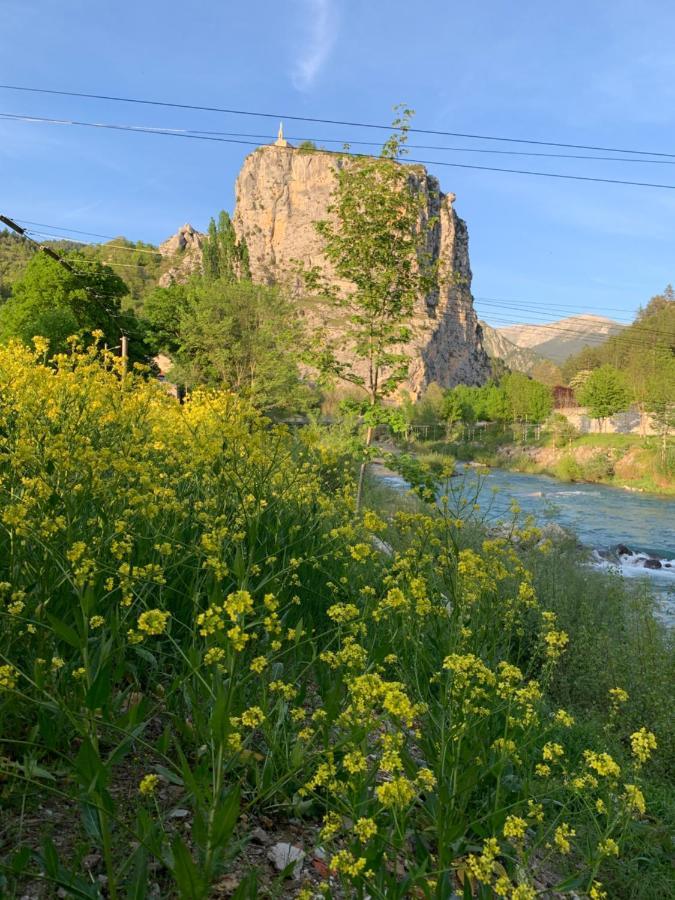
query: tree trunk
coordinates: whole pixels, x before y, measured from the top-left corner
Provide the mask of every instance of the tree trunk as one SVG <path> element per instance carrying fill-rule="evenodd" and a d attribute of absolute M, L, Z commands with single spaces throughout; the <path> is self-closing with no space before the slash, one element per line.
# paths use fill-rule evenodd
<path fill-rule="evenodd" d="M 373 426 L 369 426 L 367 430 L 365 446 L 366 454 L 360 466 L 356 500 L 356 513 L 359 514 L 361 508 L 363 491 L 365 476 L 368 464 L 367 452 L 372 443 L 374 428 Z"/>

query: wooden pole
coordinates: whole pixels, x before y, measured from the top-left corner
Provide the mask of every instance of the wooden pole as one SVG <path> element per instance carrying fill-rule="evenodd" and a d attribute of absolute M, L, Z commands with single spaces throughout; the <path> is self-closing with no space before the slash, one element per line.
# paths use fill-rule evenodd
<path fill-rule="evenodd" d="M 128 359 L 128 337 L 125 335 L 121 335 L 121 354 L 122 364 L 124 375 L 127 371 Z"/>

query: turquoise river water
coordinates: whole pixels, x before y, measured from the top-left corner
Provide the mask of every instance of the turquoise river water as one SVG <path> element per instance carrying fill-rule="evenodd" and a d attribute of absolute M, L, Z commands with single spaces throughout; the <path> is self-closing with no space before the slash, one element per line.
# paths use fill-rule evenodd
<path fill-rule="evenodd" d="M 659 497 L 596 484 L 569 484 L 545 475 L 532 475 L 491 468 L 486 475 L 477 476 L 469 466 L 461 470 L 466 480 L 461 493 L 472 496 L 472 484 L 481 487 L 477 502 L 489 523 L 508 518 L 511 501 L 516 500 L 524 515 L 533 515 L 539 525 L 555 523 L 575 533 L 581 543 L 593 551 L 592 558 L 598 567 L 615 568 L 626 577 L 646 578 L 659 599 L 665 620 L 675 625 L 675 499 Z M 382 479 L 400 489 L 405 489 L 406 483 L 396 475 L 382 475 Z M 453 479 L 453 485 L 460 479 Z"/>

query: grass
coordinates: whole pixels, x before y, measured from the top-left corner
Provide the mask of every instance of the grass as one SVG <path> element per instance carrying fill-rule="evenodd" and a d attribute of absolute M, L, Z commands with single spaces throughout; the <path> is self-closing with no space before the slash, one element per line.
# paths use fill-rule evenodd
<path fill-rule="evenodd" d="M 137 898 L 286 897 L 465 898 L 532 900 L 540 889 L 587 896 L 634 897 L 660 886 L 665 868 L 654 841 L 667 828 L 665 789 L 672 732 L 667 686 L 670 646 L 651 616 L 648 598 L 632 598 L 620 584 L 582 570 L 572 548 L 554 547 L 516 513 L 503 534 L 486 533 L 462 478 L 449 478 L 441 504 L 425 503 L 425 478 L 416 497 L 404 497 L 370 483 L 364 510 L 353 508 L 358 457 L 350 430 L 312 425 L 295 433 L 274 425 L 227 392 L 195 394 L 181 407 L 139 373 L 125 374 L 110 354 L 82 350 L 46 363 L 41 352 L 14 346 L 0 349 L 0 857 L 2 897 Z M 258 842 L 291 841 L 307 854 L 298 880 L 275 870 Z M 630 696 L 621 710 L 608 709 L 608 690 L 619 686 Z M 650 862 L 646 873 L 627 860 L 623 849 Z M 642 729 L 657 747 L 641 752 Z"/>

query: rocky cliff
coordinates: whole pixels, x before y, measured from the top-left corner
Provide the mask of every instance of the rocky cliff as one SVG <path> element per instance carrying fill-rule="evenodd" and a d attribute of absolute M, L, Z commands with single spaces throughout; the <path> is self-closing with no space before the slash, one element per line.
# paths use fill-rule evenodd
<path fill-rule="evenodd" d="M 159 252 L 164 258 L 177 260 L 168 270 L 162 274 L 159 280 L 159 285 L 165 287 L 173 283 L 183 283 L 194 273 L 201 272 L 202 264 L 202 249 L 206 235 L 194 229 L 192 225 L 186 224 L 178 230 L 178 232 L 159 245 Z"/>
<path fill-rule="evenodd" d="M 251 273 L 255 281 L 284 283 L 302 302 L 303 286 L 297 272 L 298 260 L 308 267 L 316 266 L 329 275 L 330 267 L 322 252 L 322 242 L 313 223 L 327 218 L 339 158 L 325 153 L 273 145 L 259 148 L 247 157 L 236 182 L 236 208 L 233 220 L 238 239 L 245 239 L 249 250 Z M 473 307 L 467 226 L 453 210 L 454 194 L 441 194 L 437 180 L 420 167 L 410 167 L 411 176 L 424 198 L 425 215 L 437 223 L 430 236 L 430 253 L 442 273 L 439 290 L 418 300 L 412 325 L 414 335 L 410 345 L 411 362 L 408 387 L 416 395 L 431 381 L 450 387 L 459 383 L 480 384 L 490 376 L 490 364 L 482 344 L 481 330 Z M 322 319 L 316 307 L 303 307 L 310 327 Z"/>

